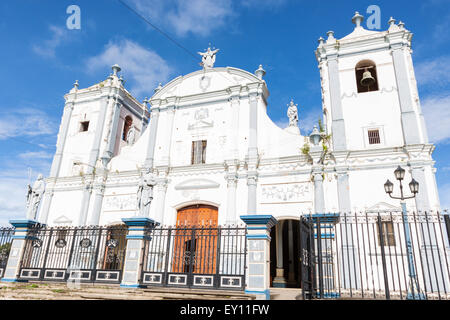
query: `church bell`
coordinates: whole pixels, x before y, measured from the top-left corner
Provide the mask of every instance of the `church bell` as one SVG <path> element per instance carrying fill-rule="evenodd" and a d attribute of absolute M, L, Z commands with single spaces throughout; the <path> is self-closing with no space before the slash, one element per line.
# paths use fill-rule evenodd
<path fill-rule="evenodd" d="M 366 69 L 366 70 L 363 74 L 363 76 L 361 80 L 361 85 L 368 87 L 369 87 L 374 84 L 375 84 L 375 80 L 372 75 L 371 72 Z"/>

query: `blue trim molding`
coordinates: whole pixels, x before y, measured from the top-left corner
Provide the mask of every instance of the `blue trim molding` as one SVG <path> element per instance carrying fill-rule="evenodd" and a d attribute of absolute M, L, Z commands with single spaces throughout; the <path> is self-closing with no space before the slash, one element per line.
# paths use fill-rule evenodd
<path fill-rule="evenodd" d="M 271 237 L 270 237 L 267 235 L 247 235 L 246 238 L 250 240 L 267 240 L 271 241 Z"/>
<path fill-rule="evenodd" d="M 156 226 L 161 225 L 159 223 L 154 221 L 153 219 L 142 217 L 136 217 L 132 218 L 122 218 L 122 220 L 128 227 L 132 226 L 135 227 L 150 227 L 152 228 Z"/>
<path fill-rule="evenodd" d="M 139 284 L 128 285 L 124 284 L 120 284 L 120 287 L 123 288 L 143 288 L 146 287 Z"/>
<path fill-rule="evenodd" d="M 33 220 L 9 220 L 9 223 L 17 229 L 18 228 L 30 228 L 41 224 L 37 221 Z"/>
<path fill-rule="evenodd" d="M 271 215 L 246 215 L 240 217 L 242 221 L 243 221 L 248 225 L 266 225 L 266 226 L 269 230 L 279 222 Z"/>

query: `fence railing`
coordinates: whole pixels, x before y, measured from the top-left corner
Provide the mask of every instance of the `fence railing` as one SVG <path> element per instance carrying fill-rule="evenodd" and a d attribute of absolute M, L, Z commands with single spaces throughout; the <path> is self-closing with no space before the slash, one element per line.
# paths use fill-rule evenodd
<path fill-rule="evenodd" d="M 25 246 L 24 254 L 21 263 L 20 278 L 31 280 L 65 281 L 69 280 L 90 281 L 118 283 L 121 279 L 126 249 L 126 236 L 129 230 L 124 226 L 102 227 L 95 226 L 91 227 L 57 227 L 53 228 L 39 227 L 31 230 Z"/>
<path fill-rule="evenodd" d="M 154 229 L 151 233 L 151 240 L 146 241 L 142 279 L 143 285 L 212 288 L 217 288 L 243 290 L 245 286 L 246 240 L 246 228 L 235 226 L 192 226 L 190 227 L 162 227 Z"/>
<path fill-rule="evenodd" d="M 0 227 L 0 278 L 2 278 L 6 267 L 9 255 L 11 248 L 12 241 L 12 237 L 14 233 L 14 228 L 12 227 Z"/>
<path fill-rule="evenodd" d="M 316 296 L 320 298 L 329 298 L 394 299 L 450 299 L 450 293 L 450 221 L 448 215 L 443 215 L 438 212 L 428 213 L 409 213 L 405 215 L 400 212 L 379 212 L 375 213 L 346 214 L 323 216 L 316 216 L 311 219 L 315 229 Z"/>

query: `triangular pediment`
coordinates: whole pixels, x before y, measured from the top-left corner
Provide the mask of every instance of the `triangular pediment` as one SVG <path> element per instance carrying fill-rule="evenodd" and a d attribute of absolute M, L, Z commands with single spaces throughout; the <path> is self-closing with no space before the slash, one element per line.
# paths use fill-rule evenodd
<path fill-rule="evenodd" d="M 367 209 L 366 212 L 370 213 L 373 212 L 400 212 L 402 211 L 401 207 L 399 207 L 389 204 L 385 202 L 380 202 Z"/>
<path fill-rule="evenodd" d="M 72 224 L 72 220 L 71 220 L 67 217 L 63 215 L 57 218 L 52 222 L 55 224 Z"/>

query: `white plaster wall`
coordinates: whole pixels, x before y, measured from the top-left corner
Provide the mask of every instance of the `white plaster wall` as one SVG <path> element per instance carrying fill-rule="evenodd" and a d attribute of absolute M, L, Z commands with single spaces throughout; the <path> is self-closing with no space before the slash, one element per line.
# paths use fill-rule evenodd
<path fill-rule="evenodd" d="M 404 144 L 403 139 L 403 134 L 401 128 L 401 118 L 394 68 L 391 53 L 387 50 L 380 52 L 376 52 L 344 57 L 340 58 L 339 63 L 342 105 L 345 122 L 347 142 L 349 150 L 359 150 L 361 149 L 400 146 Z M 374 61 L 377 67 L 377 71 L 379 90 L 365 93 L 357 93 L 357 87 L 355 73 L 355 66 L 359 62 L 366 59 Z M 382 140 L 382 144 L 369 146 L 366 136 L 365 128 L 379 127 Z"/>
<path fill-rule="evenodd" d="M 48 224 L 51 226 L 55 225 L 55 220 L 62 219 L 60 218 L 65 217 L 69 220 L 75 225 L 77 224 L 81 208 L 82 196 L 83 192 L 80 190 L 76 190 L 72 191 L 56 191 L 53 196 L 50 209 L 50 213 L 48 219 Z"/>

